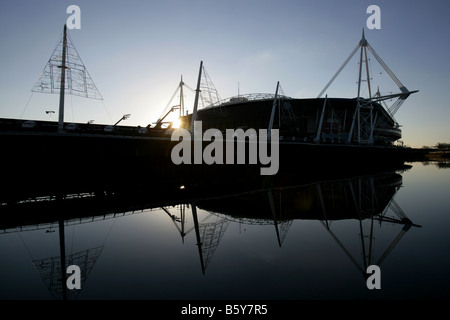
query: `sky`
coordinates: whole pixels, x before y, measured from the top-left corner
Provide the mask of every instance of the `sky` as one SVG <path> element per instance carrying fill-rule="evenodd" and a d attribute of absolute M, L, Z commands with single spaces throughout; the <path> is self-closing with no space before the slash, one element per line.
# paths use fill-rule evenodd
<path fill-rule="evenodd" d="M 120 124 L 145 126 L 156 121 L 162 114 L 179 84 L 181 76 L 189 88 L 195 88 L 200 61 L 202 61 L 221 98 L 250 93 L 274 93 L 278 80 L 285 95 L 295 98 L 316 98 L 321 91 L 358 44 L 363 30 L 369 43 L 407 89 L 420 91 L 409 97 L 394 116 L 402 126 L 404 144 L 414 147 L 431 146 L 439 142 L 450 142 L 450 104 L 446 96 L 449 87 L 450 61 L 449 22 L 450 1 L 442 0 L 417 1 L 395 0 L 313 0 L 168 0 L 163 1 L 143 0 L 112 1 L 100 0 L 41 1 L 1 0 L 0 6 L 0 117 L 42 120 L 56 120 L 59 101 L 58 94 L 31 93 L 31 90 L 44 69 L 62 34 L 64 25 L 73 14 L 65 12 L 71 4 L 80 7 L 80 29 L 69 29 L 70 37 L 95 84 L 103 97 L 101 101 L 66 95 L 65 122 L 86 122 L 92 120 L 99 124 L 113 124 L 125 114 L 132 115 Z M 355 56 L 325 93 L 330 97 L 357 97 L 358 54 Z M 397 93 L 399 89 L 373 57 L 369 57 L 372 88 L 379 88 L 382 94 Z M 371 4 L 380 7 L 379 29 L 368 29 L 367 22 L 373 15 L 366 10 Z M 186 108 L 192 110 L 194 94 L 185 88 Z M 47 110 L 55 110 L 55 114 L 47 114 Z"/>

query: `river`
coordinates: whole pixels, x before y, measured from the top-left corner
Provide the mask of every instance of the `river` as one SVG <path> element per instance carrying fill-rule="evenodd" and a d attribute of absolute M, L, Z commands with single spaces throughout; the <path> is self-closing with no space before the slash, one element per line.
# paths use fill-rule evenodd
<path fill-rule="evenodd" d="M 121 299 L 156 300 L 205 300 L 226 299 L 261 300 L 448 299 L 450 295 L 450 259 L 448 253 L 450 246 L 450 170 L 445 163 L 429 162 L 415 162 L 407 169 L 364 175 L 272 188 L 262 188 L 176 202 L 126 205 L 110 203 L 107 209 L 99 205 L 91 194 L 78 194 L 67 206 L 51 207 L 52 200 L 41 198 L 18 205 L 12 210 L 5 202 L 1 206 L 3 221 L 8 220 L 0 229 L 0 300 L 49 300 L 58 299 L 99 300 Z M 19 224 L 4 215 L 38 216 L 42 209 L 50 210 L 69 210 L 81 213 L 64 219 L 35 221 Z M 75 265 L 80 269 L 80 289 L 63 288 L 61 254 L 65 256 L 64 266 Z M 370 265 L 379 268 L 375 273 L 366 271 Z M 379 288 L 369 288 L 368 282 L 377 284 Z"/>

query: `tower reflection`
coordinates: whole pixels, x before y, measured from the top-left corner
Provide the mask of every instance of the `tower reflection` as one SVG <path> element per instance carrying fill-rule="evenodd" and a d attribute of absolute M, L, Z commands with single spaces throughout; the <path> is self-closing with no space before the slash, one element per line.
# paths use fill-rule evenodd
<path fill-rule="evenodd" d="M 273 225 L 277 243 L 281 247 L 294 221 L 309 220 L 318 220 L 330 235 L 361 273 L 365 274 L 367 267 L 372 264 L 380 265 L 386 258 L 405 234 L 412 227 L 420 227 L 411 221 L 396 202 L 395 197 L 402 185 L 402 178 L 400 174 L 395 172 L 384 172 L 374 175 L 359 176 L 343 179 L 317 182 L 299 186 L 283 187 L 252 191 L 209 199 L 200 199 L 191 203 L 192 213 L 194 218 L 202 270 L 203 273 L 217 248 L 229 223 L 235 223 L 253 225 Z M 358 230 L 363 260 L 361 265 L 344 245 L 332 230 L 331 223 L 339 220 L 352 220 L 357 222 L 359 226 Z M 374 225 L 377 221 L 379 225 L 386 224 L 394 224 L 402 226 L 400 231 L 383 253 L 378 260 L 374 261 Z M 197 222 L 197 207 L 215 216 L 215 221 L 202 224 Z M 368 228 L 363 228 L 363 224 L 368 224 Z"/>
<path fill-rule="evenodd" d="M 126 193 L 117 192 L 101 193 L 95 192 L 66 195 L 62 197 L 49 196 L 4 203 L 0 206 L 3 218 L 0 227 L 0 235 L 13 232 L 21 233 L 33 230 L 59 231 L 59 256 L 31 260 L 54 299 L 76 299 L 80 290 L 67 290 L 65 285 L 67 277 L 65 270 L 69 265 L 74 264 L 80 266 L 82 289 L 84 283 L 101 255 L 104 245 L 94 244 L 87 249 L 70 254 L 66 254 L 65 229 L 70 226 L 107 220 L 132 215 L 158 212 L 167 217 L 180 236 L 182 244 L 194 241 L 198 249 L 198 257 L 202 274 L 205 274 L 216 253 L 220 251 L 220 244 L 230 225 L 273 226 L 274 239 L 278 247 L 282 248 L 293 224 L 300 224 L 306 221 L 318 221 L 339 247 L 363 275 L 370 264 L 381 265 L 411 227 L 420 227 L 411 221 L 396 202 L 395 197 L 402 185 L 401 171 L 396 170 L 363 175 L 353 174 L 337 179 L 309 181 L 302 183 L 276 186 L 263 184 L 258 188 L 239 189 L 238 193 L 232 189 L 220 190 L 214 195 L 196 191 L 189 193 L 181 191 L 164 199 L 160 197 L 162 189 L 157 194 L 132 190 Z M 335 221 L 351 221 L 358 226 L 356 231 L 361 251 L 356 255 L 350 251 L 332 227 Z M 398 233 L 382 251 L 380 257 L 375 257 L 374 240 L 376 223 L 380 227 L 383 223 L 401 227 Z M 363 258 L 360 263 L 358 255 Z"/>

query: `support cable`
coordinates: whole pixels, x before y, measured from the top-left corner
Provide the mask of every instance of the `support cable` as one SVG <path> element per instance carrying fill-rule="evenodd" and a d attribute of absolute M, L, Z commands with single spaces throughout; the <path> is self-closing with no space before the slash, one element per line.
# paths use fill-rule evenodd
<path fill-rule="evenodd" d="M 384 62 L 378 55 L 372 47 L 368 44 L 367 43 L 367 47 L 372 54 L 373 54 L 376 59 L 397 85 L 402 92 L 405 93 L 409 92 L 406 88 L 394 74 Z"/>
<path fill-rule="evenodd" d="M 325 87 L 320 93 L 317 98 L 320 98 L 323 94 L 337 77 L 340 73 L 345 67 L 357 51 L 360 47 L 360 44 L 358 44 L 341 67 L 339 69 L 336 73 L 328 83 Z"/>
<path fill-rule="evenodd" d="M 34 93 L 35 92 L 31 92 L 31 94 L 25 106 L 23 111 L 22 112 L 21 117 L 20 115 L 20 119 L 22 119 L 24 114 L 27 109 L 32 97 Z"/>

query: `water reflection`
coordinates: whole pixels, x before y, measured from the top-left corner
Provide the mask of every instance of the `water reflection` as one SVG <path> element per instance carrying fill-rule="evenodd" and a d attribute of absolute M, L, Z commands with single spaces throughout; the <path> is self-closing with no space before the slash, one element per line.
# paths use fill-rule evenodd
<path fill-rule="evenodd" d="M 242 190 L 238 193 L 219 192 L 213 196 L 201 197 L 202 193 L 185 193 L 181 189 L 178 194 L 171 193 L 170 199 L 162 200 L 152 194 L 135 192 L 121 193 L 84 193 L 67 195 L 60 197 L 53 196 L 23 199 L 19 201 L 1 203 L 0 209 L 3 217 L 8 217 L 1 221 L 0 234 L 19 233 L 35 230 L 43 230 L 47 233 L 57 233 L 59 240 L 59 255 L 32 260 L 32 264 L 38 273 L 54 299 L 76 299 L 81 290 L 68 290 L 65 285 L 67 277 L 66 268 L 70 265 L 80 266 L 82 288 L 102 253 L 104 245 L 94 244 L 74 253 L 67 254 L 65 230 L 71 226 L 108 220 L 136 214 L 143 214 L 159 209 L 173 225 L 172 231 L 178 233 L 183 244 L 188 235 L 195 234 L 195 241 L 201 273 L 205 274 L 230 224 L 238 224 L 242 226 L 272 226 L 273 238 L 278 247 L 282 247 L 293 223 L 300 221 L 319 221 L 327 232 L 360 273 L 366 276 L 366 268 L 372 264 L 381 265 L 405 234 L 412 227 L 420 227 L 411 221 L 396 202 L 395 197 L 402 184 L 401 171 L 394 170 L 375 174 L 353 175 L 333 180 L 308 181 L 299 185 L 273 186 L 263 188 Z M 334 221 L 356 221 L 359 227 L 356 231 L 361 251 L 355 256 L 334 231 L 332 226 Z M 374 257 L 374 226 L 388 223 L 400 226 L 398 234 L 390 240 L 380 256 Z"/>
<path fill-rule="evenodd" d="M 197 242 L 199 246 L 203 273 L 207 265 L 204 261 L 209 261 L 230 221 L 236 222 L 240 224 L 259 225 L 273 225 L 277 243 L 281 247 L 294 220 L 316 220 L 320 221 L 329 234 L 354 264 L 361 273 L 365 275 L 367 267 L 372 264 L 380 265 L 404 235 L 412 226 L 417 227 L 406 215 L 395 201 L 395 196 L 402 184 L 401 175 L 394 172 L 388 172 L 375 175 L 358 176 L 353 178 L 319 182 L 301 186 L 263 190 L 219 198 L 200 200 L 195 202 L 192 207 L 192 215 L 196 217 L 196 206 L 221 218 L 213 223 L 206 223 L 200 228 L 196 225 Z M 359 222 L 359 231 L 363 261 L 360 265 L 333 232 L 331 222 L 335 220 L 348 220 L 353 219 Z M 396 224 L 403 226 L 399 233 L 378 260 L 374 260 L 373 254 L 374 222 Z M 365 234 L 363 228 L 363 221 L 369 221 L 369 234 Z"/>
<path fill-rule="evenodd" d="M 446 169 L 450 168 L 450 160 L 446 158 L 442 158 L 438 160 L 436 160 L 424 161 L 423 164 L 426 165 L 435 165 L 437 168 L 442 169 Z"/>
<path fill-rule="evenodd" d="M 75 265 L 80 268 L 80 287 L 83 288 L 89 274 L 103 250 L 103 246 L 88 249 L 71 254 L 66 257 L 65 250 L 65 243 L 61 243 L 61 253 L 59 256 L 49 257 L 37 260 L 33 260 L 32 263 L 50 293 L 55 300 L 76 300 L 81 291 L 82 290 L 71 290 L 67 289 L 66 282 L 67 278 L 66 273 L 66 266 Z M 60 239 L 64 239 L 64 226 L 60 226 L 59 230 L 61 231 Z"/>

